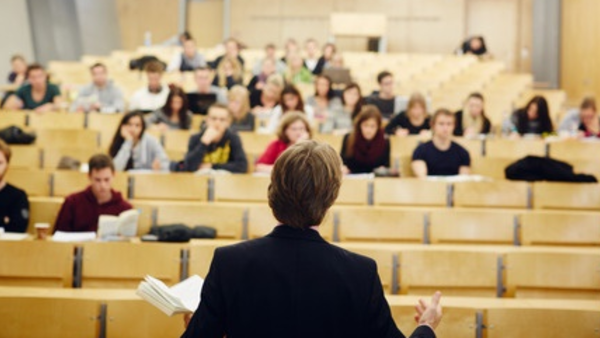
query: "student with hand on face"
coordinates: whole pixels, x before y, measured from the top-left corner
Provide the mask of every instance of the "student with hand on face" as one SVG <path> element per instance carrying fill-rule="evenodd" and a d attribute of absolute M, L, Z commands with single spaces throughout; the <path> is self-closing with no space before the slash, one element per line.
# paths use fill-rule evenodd
<path fill-rule="evenodd" d="M 390 166 L 390 145 L 389 140 L 385 138 L 384 132 L 382 128 L 382 119 L 379 110 L 374 105 L 365 105 L 354 121 L 354 130 L 350 133 L 344 136 L 341 152 L 341 156 L 344 164 L 343 170 L 344 174 L 353 173 L 371 173 L 376 169 L 382 167 L 386 168 Z"/>
<path fill-rule="evenodd" d="M 26 192 L 6 182 L 6 176 L 11 156 L 11 151 L 8 145 L 0 138 L 0 228 L 7 232 L 26 232 L 29 221 L 29 204 Z"/>
<path fill-rule="evenodd" d="M 464 175 L 470 174 L 470 156 L 467 150 L 458 144 L 452 141 L 452 135 L 455 123 L 455 119 L 454 114 L 445 109 L 438 109 L 433 116 L 431 122 L 432 136 L 432 140 L 418 146 L 415 150 L 412 157 L 412 167 L 413 171 L 417 177 L 422 178 L 429 176 L 441 176 Z"/>
<path fill-rule="evenodd" d="M 277 140 L 276 140 L 269 144 L 266 150 L 258 160 L 256 166 L 256 172 L 270 173 L 274 164 L 277 159 L 287 148 L 304 140 L 311 139 L 312 137 L 312 131 L 309 122 L 304 113 L 292 111 L 285 114 L 281 120 L 277 132 Z"/>
<path fill-rule="evenodd" d="M 41 113 L 59 110 L 62 102 L 61 95 L 59 87 L 48 82 L 48 75 L 42 66 L 38 64 L 32 64 L 27 69 L 26 75 L 27 83 L 23 85 L 17 90 L 15 94 L 10 96 L 5 103 L 4 108 L 10 110 L 33 110 L 36 112 Z"/>
<path fill-rule="evenodd" d="M 121 212 L 132 209 L 132 205 L 123 199 L 121 193 L 112 189 L 112 184 L 115 174 L 115 170 L 111 158 L 103 154 L 99 154 L 92 157 L 89 161 L 89 169 L 88 176 L 90 184 L 85 190 L 67 196 L 60 210 L 55 223 L 54 231 L 76 232 L 97 231 L 99 215 L 111 215 L 118 216 Z"/>
<path fill-rule="evenodd" d="M 247 173 L 247 159 L 239 136 L 229 128 L 231 124 L 232 118 L 231 113 L 225 105 L 219 104 L 213 104 L 209 109 L 205 125 L 199 134 L 191 135 L 188 146 L 188 151 L 185 157 L 181 170 L 191 172 L 211 169 L 228 171 L 234 173 Z"/>
<path fill-rule="evenodd" d="M 491 131 L 491 121 L 486 117 L 484 109 L 484 97 L 479 93 L 471 93 L 467 99 L 464 109 L 455 113 L 455 118 L 456 116 L 454 135 L 456 136 L 473 137 L 482 134 L 489 134 Z"/>
<path fill-rule="evenodd" d="M 154 137 L 145 132 L 146 128 L 146 124 L 142 113 L 138 111 L 134 111 L 124 115 L 116 132 L 109 150 L 109 154 L 113 159 L 115 167 L 117 171 L 138 170 L 168 170 L 170 163 L 169 159 L 159 141 Z"/>

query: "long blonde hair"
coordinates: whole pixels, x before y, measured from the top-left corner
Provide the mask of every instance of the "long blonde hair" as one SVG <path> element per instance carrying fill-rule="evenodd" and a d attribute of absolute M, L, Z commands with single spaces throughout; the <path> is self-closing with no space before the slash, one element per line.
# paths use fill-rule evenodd
<path fill-rule="evenodd" d="M 230 101 L 240 100 L 241 103 L 240 108 L 241 114 L 237 117 L 231 112 L 233 116 L 233 120 L 237 122 L 237 121 L 241 121 L 245 119 L 250 110 L 249 93 L 245 87 L 241 85 L 235 85 L 229 90 L 227 98 L 229 103 Z"/>
<path fill-rule="evenodd" d="M 218 84 L 219 87 L 225 87 L 227 84 L 227 76 L 225 72 L 225 65 L 227 62 L 230 63 L 233 69 L 233 78 L 236 83 L 241 83 L 243 74 L 241 64 L 237 58 L 232 58 L 228 56 L 224 56 L 217 66 Z"/>
<path fill-rule="evenodd" d="M 475 92 L 470 94 L 465 102 L 464 109 L 463 107 L 462 121 L 463 131 L 470 127 L 474 127 L 480 134 L 482 132 L 484 123 L 485 115 L 485 111 L 482 106 L 481 114 L 475 118 L 471 116 L 468 104 L 471 99 L 477 99 L 481 101 L 483 106 L 484 102 L 484 98 L 483 95 L 477 92 Z"/>

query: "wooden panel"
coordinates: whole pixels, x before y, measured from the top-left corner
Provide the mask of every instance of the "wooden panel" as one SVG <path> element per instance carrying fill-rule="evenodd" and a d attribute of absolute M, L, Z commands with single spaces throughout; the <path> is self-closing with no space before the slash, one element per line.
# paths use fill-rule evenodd
<path fill-rule="evenodd" d="M 30 196 L 50 196 L 50 172 L 39 170 L 17 170 L 13 169 L 7 171 L 6 178 L 7 182 L 25 191 Z"/>
<path fill-rule="evenodd" d="M 416 179 L 382 179 L 375 179 L 374 186 L 374 201 L 375 205 L 398 205 L 421 206 L 447 206 L 447 195 L 448 183 L 439 181 L 431 181 Z"/>
<path fill-rule="evenodd" d="M 34 225 L 37 223 L 47 223 L 51 226 L 49 233 L 53 232 L 53 227 L 63 202 L 63 198 L 41 197 L 29 197 L 30 211 L 30 216 L 29 223 L 28 232 L 35 235 L 35 230 Z"/>
<path fill-rule="evenodd" d="M 88 116 L 88 124 L 87 128 L 93 130 L 100 132 L 100 146 L 106 151 L 107 151 L 117 130 L 121 120 L 123 118 L 122 114 L 105 114 L 90 113 Z"/>
<path fill-rule="evenodd" d="M 381 247 L 360 245 L 363 243 L 338 243 L 337 245 L 347 250 L 370 258 L 376 261 L 379 275 L 385 293 L 388 294 L 392 293 L 392 287 L 394 278 L 393 273 L 394 258 L 397 254 L 395 249 Z"/>
<path fill-rule="evenodd" d="M 124 49 L 132 50 L 144 43 L 144 35 L 148 30 L 152 35 L 152 43 L 157 44 L 177 34 L 178 30 L 179 12 L 179 2 L 168 0 L 149 0 L 141 1 L 117 0 L 116 3 L 120 29 L 121 33 L 121 44 Z"/>
<path fill-rule="evenodd" d="M 276 139 L 276 135 L 264 134 L 258 134 L 251 132 L 241 132 L 237 134 L 239 135 L 246 153 L 258 154 L 262 154 L 271 142 Z"/>
<path fill-rule="evenodd" d="M 471 159 L 475 158 L 480 157 L 482 156 L 483 148 L 484 148 L 483 141 L 480 139 L 472 139 L 464 138 L 460 137 L 462 138 L 455 138 L 453 141 L 457 143 L 467 150 L 468 151 L 471 158 Z"/>
<path fill-rule="evenodd" d="M 528 155 L 545 156 L 546 152 L 546 145 L 543 140 L 520 140 L 498 139 L 491 140 L 486 140 L 485 145 L 485 157 L 508 158 L 516 160 Z"/>
<path fill-rule="evenodd" d="M 157 206 L 157 224 L 162 225 L 178 223 L 182 223 L 188 226 L 192 227 L 200 225 L 212 227 L 217 230 L 217 238 L 228 239 L 240 239 L 242 235 L 244 216 L 246 212 L 246 208 L 242 206 L 228 205 L 202 204 L 165 204 Z"/>
<path fill-rule="evenodd" d="M 76 171 L 55 171 L 53 174 L 53 196 L 64 197 L 83 190 L 87 188 L 90 184 L 89 178 L 87 173 L 78 172 Z M 126 173 L 117 173 L 114 177 L 112 187 L 115 190 L 121 192 L 124 198 L 127 198 L 128 192 L 128 177 Z"/>
<path fill-rule="evenodd" d="M 381 14 L 373 14 L 367 13 L 363 14 L 357 13 L 349 13 L 335 12 L 330 14 L 330 31 L 332 35 L 341 36 L 345 35 L 350 36 L 379 37 L 383 36 L 387 29 L 386 16 Z"/>
<path fill-rule="evenodd" d="M 521 216 L 522 238 L 523 245 L 600 245 L 600 214 L 581 212 L 576 213 L 547 211 L 536 211 L 538 212 L 526 213 Z"/>
<path fill-rule="evenodd" d="M 593 299 L 600 300 L 600 273 L 597 269 L 600 265 L 600 254 L 597 249 L 565 249 L 561 250 L 557 248 L 551 249 L 538 249 L 532 248 L 528 250 L 520 250 L 516 252 L 509 252 L 506 259 L 507 273 L 507 284 L 508 294 L 517 297 L 528 297 L 528 291 L 537 291 L 527 298 L 553 298 L 553 291 L 558 291 L 562 298 L 581 299 Z"/>
<path fill-rule="evenodd" d="M 218 176 L 214 177 L 215 195 L 215 201 L 220 202 L 266 202 L 268 186 L 270 183 L 270 177 L 266 176 L 238 175 L 228 175 L 224 176 Z"/>
<path fill-rule="evenodd" d="M 165 150 L 187 151 L 188 147 L 189 140 L 191 135 L 190 131 L 186 130 L 170 130 L 164 133 L 164 146 Z"/>
<path fill-rule="evenodd" d="M 21 128 L 24 128 L 26 124 L 27 112 L 11 111 L 0 111 L 0 129 L 11 126 L 17 126 Z"/>
<path fill-rule="evenodd" d="M 594 157 L 589 155 L 600 152 L 600 142 L 592 141 L 587 141 L 583 142 L 579 141 L 564 141 L 562 142 L 553 142 L 549 144 L 549 153 L 551 157 L 560 160 L 568 162 L 574 160 L 590 160 Z"/>
<path fill-rule="evenodd" d="M 168 284 L 174 284 L 179 281 L 180 265 L 180 255 L 181 245 L 177 244 L 151 243 L 85 243 L 83 250 L 82 288 L 136 288 L 145 275 L 150 275 Z"/>
<path fill-rule="evenodd" d="M 422 243 L 424 234 L 425 211 L 399 210 L 373 207 L 374 208 L 340 208 L 336 209 L 337 217 L 339 224 L 338 228 L 340 241 L 372 241 L 399 242 L 411 242 Z"/>
<path fill-rule="evenodd" d="M 475 248 L 473 251 L 445 250 L 410 250 L 402 251 L 400 256 L 401 294 L 431 295 L 433 291 L 440 290 L 444 294 L 450 296 L 462 295 L 495 297 L 497 282 L 497 261 L 499 254 L 494 252 L 484 251 L 478 252 Z"/>
<path fill-rule="evenodd" d="M 40 168 L 40 162 L 41 152 L 39 148 L 35 146 L 15 145 L 10 145 L 11 152 L 10 167 L 12 168 L 35 169 Z"/>
<path fill-rule="evenodd" d="M 85 115 L 80 113 L 58 113 L 52 114 L 30 114 L 29 119 L 29 126 L 34 129 L 74 129 L 76 130 L 84 128 Z"/>
<path fill-rule="evenodd" d="M 336 199 L 335 204 L 368 205 L 369 185 L 372 181 L 371 180 L 354 178 L 344 178 L 342 182 L 337 200 Z"/>
<path fill-rule="evenodd" d="M 60 243 L 41 241 L 26 241 L 18 242 L 0 241 L 0 284 L 7 286 L 32 286 L 55 287 L 72 287 L 73 255 L 74 245 L 67 243 Z"/>
<path fill-rule="evenodd" d="M 65 156 L 79 161 L 83 164 L 88 162 L 91 157 L 97 154 L 104 153 L 100 148 L 94 147 L 87 148 L 77 147 L 68 147 L 62 148 L 51 147 L 47 147 L 43 149 L 43 168 L 52 169 L 57 169 L 61 159 Z"/>
<path fill-rule="evenodd" d="M 36 131 L 37 135 L 36 142 L 35 144 L 39 146 L 52 145 L 55 147 L 72 147 L 75 145 L 87 148 L 92 148 L 98 146 L 99 135 L 97 131 L 80 129 L 82 130 L 68 129 L 42 129 Z"/>
<path fill-rule="evenodd" d="M 119 338 L 134 337 L 146 337 L 150 338 L 171 337 L 175 337 L 181 335 L 183 331 L 183 325 L 182 316 L 176 315 L 170 317 L 165 315 L 163 312 L 152 306 L 142 299 L 124 299 L 122 300 L 109 300 L 105 302 L 107 306 L 107 317 L 110 318 L 107 322 L 107 327 L 106 336 Z"/>
<path fill-rule="evenodd" d="M 597 55 L 600 51 L 600 45 L 588 42 L 600 39 L 600 24 L 596 19 L 597 14 L 600 10 L 600 2 L 593 0 L 573 0 L 571 1 L 562 1 L 561 38 L 561 87 L 566 90 L 573 104 L 578 104 L 583 97 L 590 96 L 600 97 L 600 66 L 588 55 Z"/>
<path fill-rule="evenodd" d="M 558 209 L 589 210 L 596 210 L 600 209 L 600 184 L 594 183 L 564 183 L 542 182 L 538 182 L 533 184 L 534 208 L 539 209 Z"/>
<path fill-rule="evenodd" d="M 133 208 L 138 210 L 140 213 L 138 220 L 138 224 L 137 235 L 142 236 L 148 234 L 153 224 L 156 211 L 156 207 L 153 202 L 145 201 L 129 201 L 133 206 Z M 156 202 L 159 203 L 165 203 L 163 202 Z"/>
<path fill-rule="evenodd" d="M 215 249 L 219 247 L 238 243 L 238 241 L 224 240 L 193 240 L 189 248 L 190 256 L 189 271 L 190 275 L 196 274 L 203 278 L 206 278 L 213 258 Z"/>
<path fill-rule="evenodd" d="M 276 225 L 280 224 L 280 222 L 276 220 L 270 208 L 266 205 L 255 205 L 249 207 L 248 230 L 248 239 L 254 239 L 268 235 L 273 230 Z M 318 231 L 323 238 L 329 241 L 333 239 L 334 226 L 333 225 L 333 212 L 329 210 L 319 227 Z"/>
<path fill-rule="evenodd" d="M 529 204 L 529 184 L 525 182 L 497 181 L 491 182 L 458 182 L 454 184 L 454 206 L 459 207 L 475 207 L 498 208 L 528 208 Z"/>
<path fill-rule="evenodd" d="M 211 47 L 220 43 L 223 37 L 223 0 L 209 0 L 207 1 L 193 1 L 188 3 L 188 21 L 187 19 L 188 30 L 194 38 L 198 46 L 205 47 Z M 210 27 L 210 29 L 205 28 Z"/>
<path fill-rule="evenodd" d="M 471 159 L 471 170 L 472 174 L 484 176 L 489 177 L 495 179 L 506 179 L 505 171 L 506 167 L 515 162 L 517 159 L 513 159 L 490 157 L 475 157 Z"/>
<path fill-rule="evenodd" d="M 510 212 L 486 210 L 485 211 L 475 210 L 436 210 L 431 212 L 430 221 L 431 243 L 463 243 L 467 244 L 471 243 L 486 244 L 513 244 L 515 232 L 515 214 Z"/>
<path fill-rule="evenodd" d="M 167 173 L 161 173 L 151 174 L 140 174 L 130 175 L 132 182 L 132 198 L 137 199 L 152 199 L 175 200 L 182 200 L 205 201 L 208 199 L 208 177 L 185 173 L 179 173 L 175 174 Z"/>

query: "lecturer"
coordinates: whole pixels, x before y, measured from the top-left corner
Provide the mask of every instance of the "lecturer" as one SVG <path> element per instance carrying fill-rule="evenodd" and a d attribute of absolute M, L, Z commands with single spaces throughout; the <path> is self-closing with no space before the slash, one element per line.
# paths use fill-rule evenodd
<path fill-rule="evenodd" d="M 268 192 L 269 205 L 280 224 L 266 237 L 217 249 L 201 293 L 201 302 L 182 337 L 210 338 L 267 337 L 319 337 L 334 338 L 363 337 L 367 338 L 390 337 L 405 337 L 395 325 L 378 276 L 376 263 L 371 259 L 349 252 L 326 242 L 319 234 L 319 225 L 337 197 L 341 183 L 341 161 L 335 150 L 329 146 L 312 141 L 304 141 L 286 150 L 275 163 Z M 419 325 L 410 337 L 435 337 L 434 330 L 441 320 L 440 293 L 436 292 L 429 306 L 420 300 L 415 317 Z"/>

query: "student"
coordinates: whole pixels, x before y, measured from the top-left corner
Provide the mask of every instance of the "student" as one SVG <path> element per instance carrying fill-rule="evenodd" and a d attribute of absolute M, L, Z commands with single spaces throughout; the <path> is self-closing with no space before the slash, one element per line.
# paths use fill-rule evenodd
<path fill-rule="evenodd" d="M 596 108 L 595 99 L 592 97 L 587 97 L 583 99 L 581 104 L 579 108 L 573 109 L 568 110 L 562 119 L 560 123 L 558 128 L 558 132 L 562 134 L 576 135 L 582 122 L 581 117 L 581 112 L 584 105 L 590 109 L 592 104 Z"/>
<path fill-rule="evenodd" d="M 60 210 L 55 223 L 54 231 L 75 232 L 97 231 L 99 215 L 111 215 L 118 216 L 121 212 L 132 209 L 132 205 L 123 199 L 121 193 L 112 189 L 112 184 L 115 174 L 115 169 L 111 158 L 104 154 L 99 154 L 91 157 L 89 161 L 89 168 L 88 177 L 90 185 L 84 190 L 67 196 Z"/>
<path fill-rule="evenodd" d="M 240 55 L 240 43 L 233 38 L 229 38 L 224 42 L 225 54 L 220 56 L 212 62 L 211 67 L 217 70 L 221 62 L 225 58 L 234 59 L 238 61 L 241 69 L 243 70 L 245 62 L 243 58 Z"/>
<path fill-rule="evenodd" d="M 267 58 L 262 61 L 261 70 L 259 74 L 253 76 L 249 83 L 247 87 L 249 91 L 259 90 L 263 89 L 269 76 L 276 74 L 276 69 L 275 60 Z"/>
<path fill-rule="evenodd" d="M 10 110 L 33 110 L 39 113 L 54 111 L 59 110 L 62 102 L 61 95 L 59 87 L 48 82 L 48 77 L 46 72 L 42 66 L 38 64 L 32 64 L 27 68 L 26 77 L 28 82 L 19 88 L 14 95 L 9 96 L 3 108 Z"/>
<path fill-rule="evenodd" d="M 15 55 L 11 57 L 11 71 L 8 77 L 8 83 L 17 86 L 23 85 L 26 79 L 27 67 L 27 63 L 25 59 L 22 55 Z"/>
<path fill-rule="evenodd" d="M 278 73 L 284 73 L 286 69 L 286 65 L 284 61 L 276 57 L 276 48 L 274 44 L 270 43 L 265 46 L 265 57 L 262 59 L 256 62 L 253 68 L 252 74 L 256 76 L 261 73 L 264 61 L 268 59 L 273 61 L 275 65 L 276 71 Z"/>
<path fill-rule="evenodd" d="M 140 170 L 165 170 L 169 169 L 169 160 L 163 148 L 157 139 L 145 132 L 146 126 L 143 114 L 137 110 L 124 115 L 116 132 L 109 149 L 109 154 L 113 159 L 116 170 L 121 171 L 125 171 L 133 169 Z"/>
<path fill-rule="evenodd" d="M 510 132 L 512 136 L 522 136 L 526 134 L 543 135 L 553 133 L 554 130 L 547 102 L 545 98 L 541 96 L 535 96 L 529 101 L 525 107 L 514 112 L 509 119 L 504 120 L 503 132 Z"/>
<path fill-rule="evenodd" d="M 235 58 L 227 57 L 223 57 L 220 61 L 216 70 L 216 74 L 213 80 L 212 84 L 221 88 L 229 89 L 235 85 L 240 85 L 243 81 L 243 70 L 241 65 L 239 61 Z"/>
<path fill-rule="evenodd" d="M 153 112 L 145 117 L 146 126 L 147 125 L 162 132 L 169 130 L 189 130 L 192 122 L 192 113 L 188 108 L 187 96 L 183 90 L 176 86 L 172 85 L 169 86 L 170 90 L 165 105 L 161 108 Z"/>
<path fill-rule="evenodd" d="M 304 62 L 299 54 L 292 54 L 287 56 L 287 68 L 285 77 L 287 82 L 291 84 L 298 84 L 302 83 L 307 84 L 311 84 L 313 81 L 313 76 L 311 72 L 304 66 Z"/>
<path fill-rule="evenodd" d="M 463 43 L 462 48 L 462 54 L 470 54 L 478 56 L 484 56 L 487 54 L 487 50 L 483 36 L 475 36 L 470 38 Z"/>
<path fill-rule="evenodd" d="M 232 118 L 231 114 L 226 106 L 221 104 L 214 104 L 209 109 L 205 126 L 199 133 L 191 136 L 189 141 L 187 153 L 184 160 L 182 170 L 192 172 L 205 169 L 223 170 L 235 173 L 247 173 L 247 159 L 239 136 L 229 128 Z"/>
<path fill-rule="evenodd" d="M 312 138 L 312 131 L 308 120 L 304 114 L 300 112 L 289 112 L 282 118 L 277 131 L 277 139 L 270 144 L 258 160 L 256 166 L 256 172 L 270 173 L 277 158 L 290 146 L 298 143 L 298 142 Z"/>
<path fill-rule="evenodd" d="M 305 43 L 305 60 L 304 58 L 305 67 L 314 74 L 315 69 L 319 61 L 319 47 L 317 42 L 315 39 L 309 38 Z"/>
<path fill-rule="evenodd" d="M 320 74 L 322 73 L 324 69 L 329 68 L 329 64 L 336 53 L 336 48 L 335 44 L 331 43 L 326 43 L 323 47 L 323 51 L 321 56 L 318 60 L 317 64 L 313 70 L 312 73 L 316 75 Z"/>
<path fill-rule="evenodd" d="M 489 134 L 491 131 L 491 121 L 486 117 L 484 109 L 484 98 L 482 94 L 478 93 L 471 93 L 468 97 L 464 109 L 455 113 L 455 128 L 453 134 L 456 136 L 473 137 L 482 134 Z"/>
<path fill-rule="evenodd" d="M 419 93 L 413 93 L 409 99 L 406 111 L 402 111 L 401 113 L 394 116 L 385 128 L 385 133 L 389 135 L 394 135 L 402 137 L 409 135 L 420 135 L 427 134 L 430 129 L 430 118 L 427 112 L 426 101 L 423 95 Z"/>
<path fill-rule="evenodd" d="M 29 221 L 29 204 L 26 192 L 6 182 L 6 175 L 10 161 L 11 155 L 11 151 L 9 147 L 4 141 L 0 139 L 0 228 L 7 232 L 17 232 L 24 233 L 27 229 Z"/>
<path fill-rule="evenodd" d="M 188 103 L 190 108 L 194 113 L 204 115 L 207 113 L 209 106 L 216 102 L 223 104 L 227 103 L 226 88 L 220 88 L 216 85 L 212 85 L 212 81 L 214 77 L 214 73 L 210 68 L 204 67 L 199 67 L 194 72 L 194 78 L 196 85 L 196 90 L 188 93 Z"/>
<path fill-rule="evenodd" d="M 379 111 L 376 106 L 370 105 L 365 105 L 354 121 L 354 128 L 352 132 L 345 135 L 342 144 L 341 155 L 344 166 L 343 171 L 345 174 L 352 173 L 371 173 L 377 168 L 390 166 L 390 145 L 389 140 L 385 138 L 384 132 L 382 128 L 382 119 Z"/>
<path fill-rule="evenodd" d="M 285 54 L 280 60 L 286 64 L 286 67 L 289 66 L 289 60 L 291 55 L 296 55 L 300 53 L 300 50 L 298 44 L 296 40 L 292 38 L 288 38 L 290 39 L 287 39 L 284 45 L 284 52 Z"/>
<path fill-rule="evenodd" d="M 250 103 L 253 115 L 269 115 L 273 109 L 279 102 L 282 90 L 284 86 L 284 80 L 282 76 L 278 74 L 274 74 L 268 78 L 263 89 L 250 91 Z"/>
<path fill-rule="evenodd" d="M 393 74 L 388 71 L 383 71 L 378 74 L 377 79 L 379 86 L 379 91 L 366 98 L 365 103 L 376 105 L 380 111 L 384 120 L 390 120 L 392 116 L 403 109 L 403 105 L 402 98 L 394 94 L 394 79 Z"/>
<path fill-rule="evenodd" d="M 167 71 L 171 72 L 176 71 L 184 72 L 187 71 L 193 71 L 199 67 L 205 67 L 207 64 L 205 59 L 203 55 L 199 53 L 196 47 L 195 41 L 192 39 L 187 39 L 183 41 L 183 51 L 179 54 L 175 54 L 167 67 Z"/>
<path fill-rule="evenodd" d="M 468 152 L 460 145 L 452 141 L 452 135 L 454 128 L 455 121 L 454 114 L 445 109 L 438 109 L 433 116 L 431 122 L 431 127 L 433 135 L 432 140 L 418 146 L 415 150 L 412 157 L 412 167 L 413 171 L 417 177 L 422 178 L 429 176 L 439 176 L 464 175 L 470 174 L 470 157 Z"/>
<path fill-rule="evenodd" d="M 249 92 L 244 86 L 237 85 L 232 87 L 228 94 L 228 104 L 227 106 L 232 116 L 232 121 L 230 129 L 237 132 L 242 131 L 254 131 L 255 123 L 255 117 L 250 112 Z"/>
<path fill-rule="evenodd" d="M 301 94 L 297 88 L 292 85 L 288 85 L 281 91 L 280 104 L 273 109 L 268 125 L 263 131 L 266 133 L 274 133 L 279 125 L 281 119 L 287 112 L 296 111 L 305 113 L 308 121 L 311 122 L 314 120 L 314 112 L 311 106 L 305 106 Z"/>
<path fill-rule="evenodd" d="M 90 67 L 90 71 L 92 79 L 92 83 L 81 88 L 76 99 L 71 106 L 71 111 L 84 112 L 90 112 L 94 111 L 104 113 L 124 112 L 124 100 L 122 91 L 108 78 L 107 69 L 105 65 L 101 63 L 96 63 Z"/>
<path fill-rule="evenodd" d="M 358 84 L 353 82 L 347 85 L 344 89 L 342 93 L 342 102 L 344 106 L 344 112 L 349 115 L 350 115 L 351 119 L 354 119 L 362 109 L 364 102 L 361 89 Z"/>
<path fill-rule="evenodd" d="M 331 78 L 326 75 L 318 75 L 315 79 L 315 94 L 307 98 L 306 105 L 312 107 L 314 114 L 316 120 L 322 122 L 326 121 L 330 115 L 336 115 L 343 110 L 342 102 L 339 97 L 336 96 L 332 87 L 332 83 Z"/>
<path fill-rule="evenodd" d="M 129 103 L 129 110 L 139 110 L 145 112 L 150 112 L 160 108 L 165 104 L 169 91 L 168 86 L 162 84 L 163 66 L 157 62 L 149 62 L 145 67 L 146 76 L 149 84 L 145 87 L 140 89 L 134 93 Z"/>
<path fill-rule="evenodd" d="M 597 111 L 595 99 L 591 98 L 587 98 L 583 100 L 580 106 L 580 118 L 581 122 L 578 128 L 579 133 L 578 134 L 580 138 L 595 137 L 597 138 L 600 137 L 600 120 Z"/>

